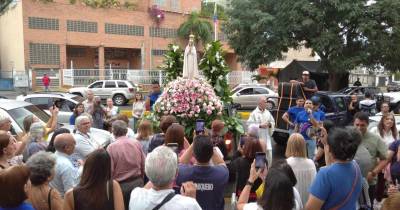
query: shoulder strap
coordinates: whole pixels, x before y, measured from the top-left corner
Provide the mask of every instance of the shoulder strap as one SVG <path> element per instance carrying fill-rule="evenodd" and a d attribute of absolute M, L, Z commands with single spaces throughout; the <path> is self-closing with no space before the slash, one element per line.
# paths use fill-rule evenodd
<path fill-rule="evenodd" d="M 50 188 L 48 195 L 48 204 L 49 210 L 53 209 L 52 208 L 51 203 L 51 195 L 53 188 Z"/>
<path fill-rule="evenodd" d="M 108 181 L 107 182 L 107 200 L 108 198 L 107 206 L 108 204 L 110 209 L 114 209 L 114 203 L 113 188 L 113 181 L 112 179 Z"/>
<path fill-rule="evenodd" d="M 346 198 L 338 205 L 330 209 L 331 210 L 337 210 L 341 208 L 341 207 L 345 205 L 352 195 L 355 189 L 355 187 L 358 181 L 359 177 L 359 170 L 356 166 L 354 162 L 353 163 L 353 167 L 355 170 L 355 177 L 353 182 L 351 191 L 347 194 Z"/>
<path fill-rule="evenodd" d="M 173 192 L 169 193 L 163 200 L 163 201 L 153 208 L 153 210 L 159 210 L 163 205 L 171 200 L 175 195 L 175 193 Z"/>

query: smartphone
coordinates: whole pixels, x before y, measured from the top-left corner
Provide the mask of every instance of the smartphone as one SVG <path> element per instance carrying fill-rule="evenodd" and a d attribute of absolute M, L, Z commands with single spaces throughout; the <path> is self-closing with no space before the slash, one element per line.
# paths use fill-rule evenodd
<path fill-rule="evenodd" d="M 168 147 L 172 149 L 175 153 L 178 153 L 178 143 L 168 143 L 167 146 Z"/>
<path fill-rule="evenodd" d="M 245 135 L 241 135 L 240 138 L 240 146 L 243 147 L 245 143 L 245 138 L 246 136 Z"/>
<path fill-rule="evenodd" d="M 197 119 L 196 121 L 195 128 L 196 134 L 204 133 L 205 127 L 205 121 L 202 119 Z"/>
<path fill-rule="evenodd" d="M 255 156 L 255 165 L 256 169 L 258 169 L 268 167 L 268 163 L 266 157 L 266 153 L 264 152 L 257 152 Z"/>

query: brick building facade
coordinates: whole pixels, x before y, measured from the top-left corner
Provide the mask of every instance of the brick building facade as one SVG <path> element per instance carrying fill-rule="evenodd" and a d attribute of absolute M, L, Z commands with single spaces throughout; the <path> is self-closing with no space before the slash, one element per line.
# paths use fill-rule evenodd
<path fill-rule="evenodd" d="M 169 43 L 177 43 L 184 46 L 184 42 L 177 37 L 177 29 L 185 20 L 190 12 L 201 10 L 201 0 L 136 0 L 136 8 L 132 10 L 123 7 L 107 9 L 85 6 L 78 0 L 72 4 L 67 0 L 54 0 L 48 3 L 43 3 L 37 0 L 22 0 L 11 5 L 0 17 L 0 70 L 5 71 L 15 70 L 20 72 L 29 69 L 37 76 L 50 70 L 56 72 L 52 77 L 61 78 L 59 69 L 102 69 L 106 68 L 156 70 L 163 60 L 163 54 Z M 157 5 L 165 12 L 165 18 L 159 25 L 150 16 L 149 9 L 153 5 Z M 236 56 L 230 48 L 225 44 L 227 62 L 231 70 L 240 70 L 240 65 L 236 60 Z"/>

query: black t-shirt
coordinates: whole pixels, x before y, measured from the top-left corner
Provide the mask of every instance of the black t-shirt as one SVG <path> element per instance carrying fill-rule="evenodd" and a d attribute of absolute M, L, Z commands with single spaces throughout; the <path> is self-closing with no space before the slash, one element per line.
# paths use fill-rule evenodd
<path fill-rule="evenodd" d="M 313 88 L 317 87 L 315 80 L 311 80 L 311 79 L 306 82 L 304 82 L 301 78 L 299 81 L 304 83 L 304 85 L 302 85 L 304 93 L 307 99 L 309 99 L 313 96 L 314 92 L 309 91 L 305 91 L 304 88 L 305 87 L 311 89 L 315 89 Z"/>

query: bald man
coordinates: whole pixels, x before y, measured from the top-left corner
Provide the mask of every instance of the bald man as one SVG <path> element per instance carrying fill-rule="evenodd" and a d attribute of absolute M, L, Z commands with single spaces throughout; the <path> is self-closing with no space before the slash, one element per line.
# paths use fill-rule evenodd
<path fill-rule="evenodd" d="M 80 176 L 79 171 L 73 164 L 70 158 L 74 151 L 75 147 L 75 140 L 72 134 L 67 133 L 63 133 L 56 136 L 54 143 L 56 160 L 55 172 L 53 180 L 50 182 L 50 186 L 58 190 L 63 198 L 65 193 L 65 192 L 77 185 L 79 181 Z"/>
<path fill-rule="evenodd" d="M 273 117 L 270 112 L 266 109 L 267 105 L 267 98 L 263 96 L 259 98 L 258 106 L 250 115 L 248 121 L 247 120 L 248 125 L 254 124 L 258 125 L 259 129 L 259 135 L 260 141 L 264 141 L 266 146 L 267 156 L 268 162 L 272 164 L 272 135 L 274 130 L 275 122 Z"/>

